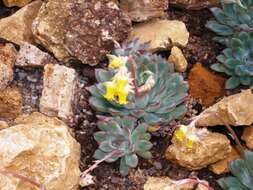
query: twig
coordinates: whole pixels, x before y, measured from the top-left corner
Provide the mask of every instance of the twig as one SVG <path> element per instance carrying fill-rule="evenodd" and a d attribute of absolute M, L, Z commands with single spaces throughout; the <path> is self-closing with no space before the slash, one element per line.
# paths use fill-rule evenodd
<path fill-rule="evenodd" d="M 16 173 L 11 171 L 4 170 L 0 170 L 0 174 L 7 176 L 9 176 L 20 179 L 20 180 L 31 184 L 35 186 L 41 190 L 46 190 L 46 187 L 39 183 L 34 180 L 22 175 Z"/>

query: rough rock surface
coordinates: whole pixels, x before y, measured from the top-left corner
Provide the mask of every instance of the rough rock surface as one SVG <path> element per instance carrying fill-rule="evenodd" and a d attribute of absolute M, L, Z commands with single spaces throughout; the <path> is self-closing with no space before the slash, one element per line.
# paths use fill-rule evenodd
<path fill-rule="evenodd" d="M 22 43 L 19 50 L 16 62 L 15 61 L 15 66 L 24 67 L 42 67 L 42 68 L 47 64 L 53 63 L 56 62 L 49 54 L 42 51 L 40 49 L 33 45 L 28 43 Z"/>
<path fill-rule="evenodd" d="M 20 90 L 16 87 L 9 87 L 4 90 L 0 91 L 0 118 L 5 119 L 14 119 L 20 115 L 22 110 L 22 96 Z"/>
<path fill-rule="evenodd" d="M 0 168 L 17 173 L 35 180 L 43 184 L 47 190 L 58 190 L 62 189 L 71 190 L 77 190 L 80 172 L 79 168 L 80 150 L 80 146 L 71 135 L 67 126 L 61 121 L 55 118 L 50 118 L 38 113 L 34 113 L 29 116 L 16 119 L 16 125 L 6 129 L 0 130 Z M 0 190 L 34 190 L 35 187 L 16 178 L 4 176 L 0 175 Z"/>
<path fill-rule="evenodd" d="M 17 54 L 15 47 L 12 44 L 8 43 L 6 44 L 0 44 L 0 90 L 2 90 L 7 87 L 8 84 L 12 81 L 13 77 L 13 67 L 16 60 Z"/>
<path fill-rule="evenodd" d="M 49 64 L 44 67 L 43 89 L 42 94 L 40 101 L 40 111 L 45 114 L 49 116 L 56 116 L 62 119 L 67 122 L 70 122 L 73 116 L 75 104 L 75 95 L 77 87 L 77 74 L 74 69 L 63 66 L 57 64 L 53 65 L 54 64 Z"/>
<path fill-rule="evenodd" d="M 223 99 L 200 114 L 196 123 L 197 126 L 209 126 L 224 125 L 224 122 L 225 122 L 230 125 L 235 126 L 240 126 L 245 125 L 250 126 L 253 122 L 253 106 L 249 106 L 249 103 L 253 102 L 253 95 L 250 89 L 249 90 L 245 90 L 240 93 L 223 98 Z M 213 114 L 211 113 L 217 113 L 224 121 L 222 121 Z"/>
<path fill-rule="evenodd" d="M 0 130 L 4 129 L 9 127 L 8 123 L 4 121 L 0 121 Z"/>
<path fill-rule="evenodd" d="M 32 1 L 33 0 L 3 0 L 5 6 L 9 7 L 18 6 L 18 7 L 22 7 L 26 5 Z"/>
<path fill-rule="evenodd" d="M 244 133 L 243 131 L 242 139 L 246 142 L 246 146 L 252 150 L 253 150 L 253 126 L 245 128 Z"/>
<path fill-rule="evenodd" d="M 14 14 L 11 16 L 4 18 L 0 20 L 0 37 L 6 39 L 15 43 L 20 44 L 23 42 L 26 42 L 33 43 L 34 41 L 31 28 L 32 24 L 32 22 L 37 15 L 38 11 L 41 6 L 42 2 L 38 0 L 27 5 L 19 10 Z"/>
<path fill-rule="evenodd" d="M 212 6 L 217 6 L 219 4 L 219 0 L 169 0 L 169 3 L 175 5 L 189 9 L 194 9 L 196 10 Z"/>
<path fill-rule="evenodd" d="M 185 72 L 187 68 L 188 64 L 188 63 L 181 50 L 181 49 L 175 46 L 171 48 L 171 54 L 169 58 L 169 62 L 173 63 L 175 66 L 175 70 L 179 72 Z"/>
<path fill-rule="evenodd" d="M 46 48 L 54 53 L 54 54 L 57 59 L 66 61 L 72 58 L 78 59 L 83 63 L 93 65 L 104 59 L 107 53 L 114 48 L 114 41 L 120 42 L 126 39 L 131 28 L 131 21 L 128 16 L 121 11 L 115 3 L 104 0 L 100 1 L 94 0 L 87 1 L 69 0 L 48 0 L 42 7 L 37 17 L 33 23 L 33 32 L 38 42 Z"/>
<path fill-rule="evenodd" d="M 229 172 L 229 166 L 230 162 L 232 162 L 233 161 L 241 158 L 240 155 L 235 147 L 234 148 L 233 146 L 231 151 L 225 159 L 217 162 L 209 166 L 209 170 L 210 170 L 216 174 L 218 175 Z"/>
<path fill-rule="evenodd" d="M 168 21 L 170 20 L 153 20 L 155 21 L 151 21 L 144 23 L 142 23 L 135 25 L 129 37 L 129 41 L 138 38 L 141 42 L 145 43 L 146 42 L 150 42 L 150 49 L 152 52 L 160 50 L 167 50 L 173 46 L 183 46 L 183 47 L 187 45 L 189 37 L 189 33 L 184 23 L 180 21 L 174 20 Z"/>
<path fill-rule="evenodd" d="M 216 100 L 224 95 L 225 93 L 224 86 L 225 88 L 225 78 L 222 77 L 218 75 L 211 73 L 207 68 L 203 67 L 201 63 L 196 63 L 192 69 L 189 74 L 189 78 L 190 94 L 193 98 L 201 100 L 202 104 L 205 106 L 209 106 L 216 102 Z"/>
<path fill-rule="evenodd" d="M 165 10 L 169 9 L 168 8 L 168 0 L 125 0 L 120 2 L 120 8 L 128 14 L 132 21 L 137 22 L 145 21 L 150 19 L 155 18 L 163 17 L 165 14 Z"/>
<path fill-rule="evenodd" d="M 231 151 L 230 141 L 229 140 L 226 136 L 219 133 L 211 133 L 211 132 L 206 135 L 198 142 L 196 144 L 193 148 L 190 149 L 185 146 L 185 144 L 178 141 L 176 137 L 174 135 L 172 141 L 173 144 L 169 146 L 165 154 L 166 159 L 167 159 L 186 168 L 190 170 L 196 170 L 204 168 L 211 164 L 212 164 L 225 158 L 226 158 Z"/>

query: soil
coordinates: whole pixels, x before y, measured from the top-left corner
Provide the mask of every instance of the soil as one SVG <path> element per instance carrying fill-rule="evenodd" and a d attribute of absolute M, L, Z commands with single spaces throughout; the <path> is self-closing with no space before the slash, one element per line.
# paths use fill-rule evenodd
<path fill-rule="evenodd" d="M 169 162 L 164 157 L 164 153 L 170 142 L 171 136 L 178 123 L 187 123 L 190 117 L 200 112 L 203 108 L 199 102 L 189 97 L 188 102 L 189 111 L 185 118 L 180 121 L 174 121 L 168 126 L 164 127 L 158 132 L 154 133 L 152 140 L 154 144 L 152 151 L 153 155 L 153 159 L 149 160 L 140 160 L 138 168 L 131 171 L 128 177 L 121 177 L 118 171 L 119 163 L 115 163 L 111 164 L 103 163 L 91 173 L 95 178 L 95 185 L 84 188 L 82 190 L 141 190 L 147 176 L 168 176 L 174 179 L 180 179 L 190 177 L 198 177 L 207 180 L 215 190 L 221 190 L 215 180 L 221 177 L 213 174 L 206 169 L 200 171 L 192 172 Z M 200 62 L 207 67 L 214 62 L 217 55 L 222 47 L 211 41 L 213 34 L 205 28 L 205 22 L 212 17 L 209 10 L 191 11 L 170 7 L 168 11 L 168 19 L 176 19 L 185 22 L 190 33 L 190 38 L 188 46 L 183 51 L 189 63 L 187 72 L 184 75 L 187 80 L 189 71 L 196 62 Z M 94 161 L 92 157 L 93 153 L 96 149 L 97 145 L 93 138 L 93 133 L 97 131 L 95 114 L 89 106 L 88 101 L 89 95 L 85 88 L 94 83 L 94 67 L 79 64 L 74 62 L 69 65 L 78 71 L 80 78 L 80 95 L 79 106 L 76 112 L 75 119 L 72 127 L 75 132 L 76 138 L 82 147 L 81 164 L 81 170 L 87 169 Z M 37 69 L 24 70 L 26 69 L 15 68 L 15 75 L 13 85 L 19 86 L 22 91 L 24 100 L 23 113 L 29 113 L 38 110 L 39 99 L 42 89 L 43 70 Z M 8 16 L 15 12 L 18 8 L 5 8 L 0 1 L 0 18 Z M 167 56 L 169 52 L 163 52 L 162 55 Z M 100 67 L 104 65 L 101 63 Z"/>

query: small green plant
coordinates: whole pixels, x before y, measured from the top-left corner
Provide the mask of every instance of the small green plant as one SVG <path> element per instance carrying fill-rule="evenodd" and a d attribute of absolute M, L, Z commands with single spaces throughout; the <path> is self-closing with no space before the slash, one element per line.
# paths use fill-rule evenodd
<path fill-rule="evenodd" d="M 211 8 L 211 10 L 216 19 L 217 20 L 212 20 L 208 22 L 207 21 L 206 27 L 208 28 L 217 34 L 218 34 L 218 37 L 215 37 L 214 40 L 224 44 L 228 43 L 231 38 L 236 36 L 236 35 L 242 31 L 247 32 L 252 31 L 253 23 L 253 0 L 240 0 L 242 1 L 234 0 L 225 0 L 223 1 L 227 3 L 222 3 L 222 8 Z"/>
<path fill-rule="evenodd" d="M 216 71 L 225 73 L 231 77 L 227 80 L 226 84 L 226 88 L 229 89 L 233 89 L 239 86 L 240 84 L 248 86 L 252 86 L 253 84 L 253 32 L 241 32 L 237 37 L 232 38 L 227 48 L 223 51 L 221 55 L 217 56 L 218 63 L 212 65 L 211 68 Z"/>
<path fill-rule="evenodd" d="M 222 178 L 218 180 L 219 185 L 225 190 L 249 190 L 253 189 L 253 152 L 248 150 L 245 150 L 244 153 L 244 160 L 239 160 L 233 161 L 230 165 L 230 171 L 232 172 L 233 176 L 227 177 Z"/>
<path fill-rule="evenodd" d="M 188 86 L 181 75 L 174 72 L 173 64 L 168 63 L 166 60 L 159 56 L 151 54 L 148 50 L 148 44 L 142 44 L 137 40 L 123 45 L 122 47 L 115 50 L 114 55 L 108 55 L 110 62 L 108 69 L 97 69 L 95 73 L 98 83 L 88 88 L 88 89 L 92 96 L 89 101 L 91 106 L 100 113 L 115 116 L 132 116 L 148 124 L 154 124 L 167 123 L 172 120 L 178 118 L 186 113 L 186 108 L 184 104 L 184 101 L 187 96 Z"/>
<path fill-rule="evenodd" d="M 99 148 L 95 151 L 94 156 L 97 160 L 102 160 L 109 155 L 110 155 L 105 161 L 109 163 L 114 162 L 120 159 L 120 173 L 124 176 L 128 174 L 130 168 L 135 168 L 138 163 L 138 155 L 149 160 L 152 156 L 150 150 L 152 147 L 152 143 L 149 141 L 151 137 L 147 130 L 148 126 L 145 123 L 137 124 L 135 119 L 128 117 L 124 117 L 122 118 L 118 117 L 116 118 L 104 118 L 104 120 L 99 122 L 98 126 L 101 131 L 95 133 L 94 136 L 95 139 L 99 145 Z"/>

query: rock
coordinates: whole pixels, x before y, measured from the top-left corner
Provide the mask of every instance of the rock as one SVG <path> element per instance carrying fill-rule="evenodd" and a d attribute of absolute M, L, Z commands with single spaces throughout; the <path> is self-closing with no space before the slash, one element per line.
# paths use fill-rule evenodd
<path fill-rule="evenodd" d="M 108 53 L 114 48 L 114 41 L 120 42 L 126 39 L 131 29 L 131 19 L 121 11 L 115 3 L 104 0 L 100 1 L 94 0 L 87 1 L 69 0 L 48 0 L 42 7 L 37 17 L 33 23 L 33 32 L 38 42 L 46 48 L 54 53 L 55 57 L 60 60 L 67 61 L 72 58 L 80 60 L 82 63 L 87 64 L 94 65 L 105 58 Z"/>
<path fill-rule="evenodd" d="M 243 132 L 242 139 L 243 140 L 246 142 L 246 145 L 248 148 L 253 150 L 253 126 L 245 128 Z"/>
<path fill-rule="evenodd" d="M 26 5 L 32 1 L 33 0 L 3 0 L 4 5 L 8 7 L 19 6 L 17 7 L 22 7 Z"/>
<path fill-rule="evenodd" d="M 155 21 L 151 21 L 144 23 L 142 23 L 135 25 L 130 35 L 128 40 L 130 41 L 135 39 L 138 38 L 141 42 L 145 43 L 146 42 L 150 42 L 150 50 L 153 52 L 160 50 L 167 50 L 173 46 L 180 46 L 184 47 L 187 45 L 189 37 L 189 33 L 184 23 L 180 21 L 174 20 L 168 21 L 170 20 L 153 20 Z"/>
<path fill-rule="evenodd" d="M 221 97 L 225 94 L 224 85 L 225 87 L 225 78 L 222 77 L 218 75 L 212 73 L 204 67 L 203 67 L 201 63 L 196 63 L 190 72 L 189 77 L 190 94 L 193 98 L 201 100 L 202 104 L 205 106 L 209 106 L 216 102 L 217 99 Z"/>
<path fill-rule="evenodd" d="M 49 64 L 44 67 L 44 71 L 43 88 L 42 95 L 40 101 L 40 111 L 45 114 L 49 116 L 56 116 L 62 119 L 67 122 L 71 122 L 74 113 L 75 107 L 75 99 L 76 101 L 75 95 L 77 87 L 77 74 L 74 69 L 63 66 L 57 64 L 53 65 L 54 64 Z"/>
<path fill-rule="evenodd" d="M 0 121 L 0 130 L 5 129 L 9 127 L 8 123 L 4 121 Z"/>
<path fill-rule="evenodd" d="M 187 68 L 188 64 L 188 63 L 182 52 L 178 47 L 174 46 L 171 50 L 171 54 L 169 58 L 169 62 L 173 63 L 175 66 L 175 70 L 179 72 L 185 72 Z"/>
<path fill-rule="evenodd" d="M 210 170 L 214 173 L 218 175 L 223 174 L 229 172 L 229 166 L 230 162 L 232 162 L 233 161 L 241 158 L 240 155 L 235 147 L 234 148 L 233 146 L 231 151 L 225 159 L 217 162 L 209 166 L 209 170 Z"/>
<path fill-rule="evenodd" d="M 3 119 L 14 119 L 20 115 L 22 110 L 22 97 L 21 93 L 17 87 L 9 87 L 4 90 L 0 91 L 0 118 Z"/>
<path fill-rule="evenodd" d="M 156 18 L 163 17 L 165 14 L 165 10 L 169 9 L 168 8 L 168 0 L 125 0 L 120 2 L 120 8 L 128 14 L 132 21 L 136 22 L 140 22 L 152 19 L 152 18 Z"/>
<path fill-rule="evenodd" d="M 61 121 L 55 118 L 47 117 L 39 113 L 34 113 L 29 116 L 16 119 L 16 125 L 6 129 L 0 130 L 0 168 L 4 170 L 9 170 L 18 174 L 28 177 L 37 181 L 45 186 L 47 190 L 58 190 L 62 189 L 71 190 L 77 190 L 80 173 L 79 167 L 80 153 L 80 146 L 71 135 L 67 126 Z M 9 176 L 4 176 L 0 175 L 0 180 L 1 188 L 1 189 L 16 190 L 28 190 L 35 189 L 35 187 L 16 178 Z"/>
<path fill-rule="evenodd" d="M 180 7 L 184 7 L 184 8 L 197 10 L 212 6 L 216 6 L 218 5 L 220 1 L 218 0 L 169 0 L 169 3 Z"/>
<path fill-rule="evenodd" d="M 28 43 L 22 43 L 19 50 L 16 62 L 15 61 L 15 66 L 22 67 L 42 67 L 42 68 L 47 64 L 54 63 L 56 62 L 49 54 L 42 51 L 40 49 L 33 45 Z"/>
<path fill-rule="evenodd" d="M 207 109 L 199 115 L 196 124 L 198 126 L 209 126 L 224 125 L 224 122 L 230 125 L 235 126 L 240 126 L 245 125 L 250 126 L 253 122 L 253 107 L 248 105 L 250 104 L 248 103 L 253 102 L 253 95 L 250 89 L 247 90 L 245 90 L 240 93 L 223 98 L 223 99 L 214 105 Z M 215 113 L 219 115 L 224 121 L 225 122 L 222 121 L 214 114 L 212 113 Z"/>
<path fill-rule="evenodd" d="M 8 43 L 6 44 L 0 44 L 0 90 L 1 90 L 5 89 L 12 80 L 13 78 L 13 67 L 16 60 L 17 54 L 15 47 L 12 44 Z"/>
<path fill-rule="evenodd" d="M 6 39 L 15 43 L 20 44 L 23 42 L 26 42 L 33 43 L 34 41 L 31 29 L 32 22 L 36 16 L 40 7 L 42 3 L 40 0 L 37 0 L 27 5 L 19 10 L 14 14 L 11 16 L 1 19 L 0 20 L 0 37 Z"/>
<path fill-rule="evenodd" d="M 167 159 L 173 162 L 190 170 L 198 170 L 206 167 L 209 165 L 221 160 L 225 159 L 231 151 L 230 141 L 229 140 L 226 136 L 219 133 L 215 133 L 209 132 L 209 133 L 202 137 L 202 139 L 196 143 L 193 147 L 194 148 L 187 148 L 184 143 L 180 142 L 174 135 L 172 141 L 173 144 L 168 147 L 165 154 L 166 159 Z"/>

